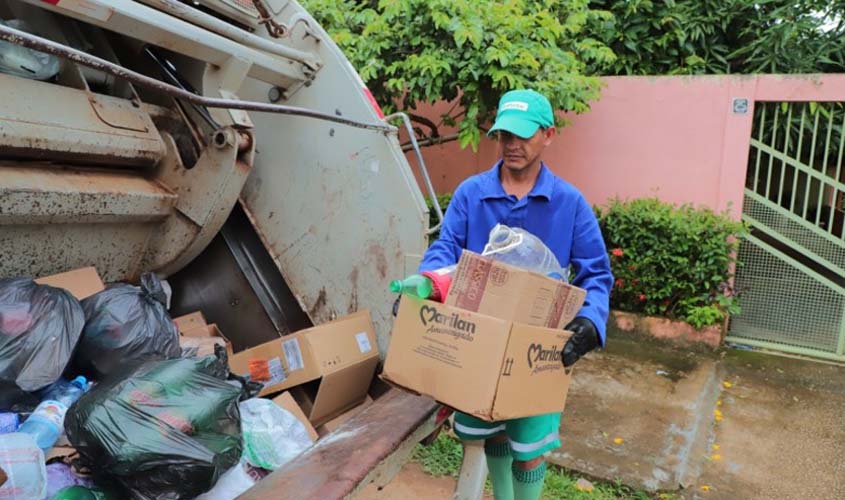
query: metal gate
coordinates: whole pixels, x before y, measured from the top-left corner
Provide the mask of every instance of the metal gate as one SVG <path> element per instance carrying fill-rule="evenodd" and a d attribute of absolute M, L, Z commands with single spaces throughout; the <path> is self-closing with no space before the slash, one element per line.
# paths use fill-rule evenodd
<path fill-rule="evenodd" d="M 728 341 L 835 360 L 845 360 L 845 218 L 845 172 L 843 168 L 843 151 L 845 147 L 845 105 L 840 102 L 811 103 L 791 102 L 757 102 L 755 110 L 744 198 L 743 219 L 750 225 L 751 233 L 741 244 L 739 254 L 741 264 L 736 275 L 736 288 L 741 295 L 742 313 L 732 318 Z"/>

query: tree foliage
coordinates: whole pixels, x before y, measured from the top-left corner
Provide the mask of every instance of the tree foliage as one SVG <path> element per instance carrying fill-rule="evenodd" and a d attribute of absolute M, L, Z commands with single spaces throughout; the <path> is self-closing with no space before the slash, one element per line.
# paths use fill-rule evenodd
<path fill-rule="evenodd" d="M 613 60 L 613 53 L 602 43 L 584 33 L 588 25 L 595 26 L 609 19 L 609 13 L 589 9 L 589 0 L 305 0 L 303 5 L 327 30 L 356 68 L 379 103 L 389 111 L 400 109 L 409 112 L 419 125 L 422 138 L 440 138 L 442 125 L 457 126 L 461 146 L 477 145 L 485 126 L 494 115 L 500 94 L 515 88 L 531 88 L 545 94 L 555 108 L 580 113 L 589 109 L 589 102 L 599 97 L 600 83 L 597 77 L 584 75 L 588 66 L 605 66 Z M 438 122 L 411 114 L 418 104 L 439 102 L 443 100 L 454 102 L 454 107 L 441 115 Z"/>
<path fill-rule="evenodd" d="M 590 71 L 601 74 L 652 75 L 669 74 L 788 73 L 841 72 L 845 69 L 845 1 L 839 0 L 591 0 L 590 7 L 610 12 L 611 16 L 595 16 L 601 20 L 589 27 L 588 33 L 611 47 L 617 57 L 609 66 L 592 65 Z"/>

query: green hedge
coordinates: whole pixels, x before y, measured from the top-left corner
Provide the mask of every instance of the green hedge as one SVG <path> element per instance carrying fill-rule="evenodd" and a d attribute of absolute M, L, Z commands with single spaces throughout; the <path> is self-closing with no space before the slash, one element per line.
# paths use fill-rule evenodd
<path fill-rule="evenodd" d="M 626 201 L 612 200 L 603 208 L 595 208 L 600 227 L 608 249 L 614 275 L 616 279 L 611 296 L 611 308 L 619 310 L 683 320 L 698 328 L 722 322 L 728 314 L 738 314 L 740 310 L 738 298 L 728 284 L 731 277 L 730 270 L 739 264 L 736 260 L 739 238 L 744 231 L 742 224 L 706 208 L 695 208 L 690 205 L 676 206 L 651 198 Z M 451 198 L 451 194 L 444 194 L 437 197 L 444 212 Z M 430 209 L 430 223 L 434 224 L 437 218 Z M 430 243 L 437 238 L 436 234 L 431 236 Z M 426 199 L 430 208 L 432 200 Z"/>
<path fill-rule="evenodd" d="M 689 205 L 675 206 L 653 198 L 626 201 L 612 200 L 603 208 L 595 208 L 610 257 L 615 280 L 611 298 L 611 307 L 619 310 L 684 320 L 697 328 L 720 323 L 729 314 L 738 314 L 740 310 L 736 295 L 729 285 L 732 267 L 739 264 L 736 259 L 740 236 L 744 231 L 743 225 L 729 218 L 726 213 L 718 214 L 708 208 L 694 208 Z"/>

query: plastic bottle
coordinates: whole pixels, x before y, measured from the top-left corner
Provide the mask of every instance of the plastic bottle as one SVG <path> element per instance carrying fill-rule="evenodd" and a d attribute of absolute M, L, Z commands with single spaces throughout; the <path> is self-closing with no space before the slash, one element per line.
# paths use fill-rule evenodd
<path fill-rule="evenodd" d="M 443 302 L 447 294 L 455 270 L 457 266 L 452 265 L 443 268 L 431 271 L 426 271 L 410 276 L 404 280 L 396 280 L 392 282 L 390 287 L 392 292 L 412 295 L 419 298 Z"/>
<path fill-rule="evenodd" d="M 70 486 L 59 491 L 49 500 L 107 500 L 108 496 L 100 490 L 96 489 L 91 489 L 81 486 Z"/>
<path fill-rule="evenodd" d="M 87 380 L 83 376 L 79 376 L 69 383 L 61 379 L 44 391 L 42 401 L 36 408 L 27 420 L 20 427 L 18 431 L 31 435 L 42 450 L 46 451 L 52 448 L 62 433 L 65 415 L 68 409 L 86 390 L 88 386 Z"/>
<path fill-rule="evenodd" d="M 419 274 L 415 274 L 401 280 L 395 280 L 390 283 L 390 289 L 393 293 L 397 293 L 414 296 L 421 299 L 428 299 L 433 293 L 432 281 L 428 278 Z"/>
<path fill-rule="evenodd" d="M 47 477 L 44 454 L 31 435 L 18 432 L 0 435 L 0 468 L 5 472 L 7 479 L 0 487 L 0 498 L 7 500 L 30 500 L 43 498 L 46 493 Z"/>
<path fill-rule="evenodd" d="M 520 228 L 512 228 L 498 223 L 490 232 L 488 242 L 483 251 L 482 255 L 507 264 L 563 281 L 568 281 L 568 272 L 560 266 L 558 259 L 540 239 L 531 233 Z"/>

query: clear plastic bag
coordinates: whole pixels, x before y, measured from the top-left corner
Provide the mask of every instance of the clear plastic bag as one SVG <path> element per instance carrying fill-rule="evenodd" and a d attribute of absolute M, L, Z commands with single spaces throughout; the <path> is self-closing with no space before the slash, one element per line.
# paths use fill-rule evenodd
<path fill-rule="evenodd" d="M 277 469 L 298 455 L 312 444 L 312 440 L 303 424 L 289 412 L 281 408 L 270 400 L 259 398 L 255 398 L 240 402 L 241 422 L 244 444 L 244 458 L 253 466 L 271 470 Z"/>
<path fill-rule="evenodd" d="M 30 500 L 43 498 L 46 492 L 47 476 L 43 453 L 30 435 L 22 433 L 0 434 L 0 468 L 5 472 L 7 479 L 0 487 L 0 498 L 7 500 Z"/>
<path fill-rule="evenodd" d="M 60 69 L 60 63 L 57 57 L 4 41 L 0 41 L 0 72 L 20 77 L 38 80 L 47 80 L 54 77 Z M 0 19 L 0 24 L 22 31 L 32 33 L 31 29 L 25 22 L 17 20 L 4 21 Z"/>
<path fill-rule="evenodd" d="M 491 231 L 486 245 L 482 254 L 498 261 L 566 282 L 568 282 L 568 271 L 562 268 L 557 258 L 545 244 L 537 237 L 531 233 L 521 228 L 512 228 L 498 223 Z"/>

